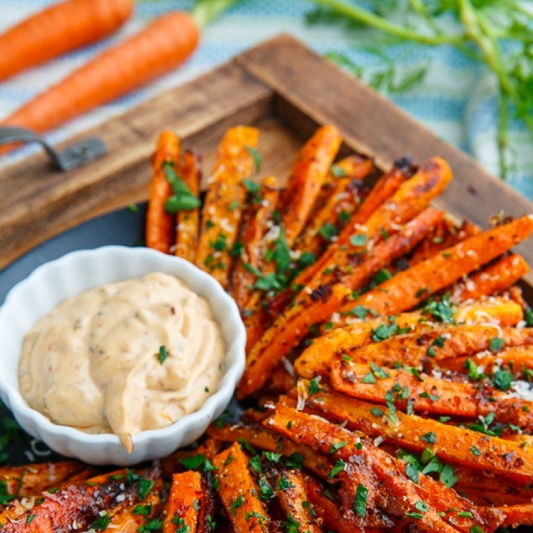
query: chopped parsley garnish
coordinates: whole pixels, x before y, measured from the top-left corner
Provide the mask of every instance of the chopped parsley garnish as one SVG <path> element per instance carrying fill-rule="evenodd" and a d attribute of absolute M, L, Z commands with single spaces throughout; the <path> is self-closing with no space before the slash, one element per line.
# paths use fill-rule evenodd
<path fill-rule="evenodd" d="M 489 349 L 492 352 L 497 352 L 502 349 L 505 343 L 504 339 L 499 337 L 496 337 L 491 339 L 490 338 Z"/>
<path fill-rule="evenodd" d="M 199 199 L 193 195 L 186 183 L 177 174 L 173 163 L 169 162 L 164 162 L 163 167 L 166 177 L 173 191 L 173 195 L 166 200 L 165 205 L 165 211 L 170 214 L 176 213 L 179 211 L 185 211 L 194 209 L 199 207 L 201 203 Z"/>
<path fill-rule="evenodd" d="M 493 379 L 493 383 L 494 387 L 502 391 L 506 391 L 510 389 L 512 381 L 512 376 L 510 372 L 506 370 L 499 370 L 494 373 Z"/>
<path fill-rule="evenodd" d="M 354 503 L 354 509 L 357 514 L 362 518 L 364 518 L 366 514 L 366 510 L 367 498 L 369 490 L 363 485 L 360 482 L 357 487 L 356 492 Z"/>
<path fill-rule="evenodd" d="M 356 234 L 358 235 L 354 235 L 350 236 L 350 242 L 353 246 L 357 246 L 358 247 L 362 246 L 366 243 L 367 239 L 366 235 L 362 234 Z"/>
<path fill-rule="evenodd" d="M 245 148 L 252 157 L 254 161 L 255 171 L 255 172 L 259 172 L 261 169 L 262 161 L 262 157 L 260 153 L 254 148 L 250 146 L 246 145 L 245 144 Z"/>
<path fill-rule="evenodd" d="M 97 531 L 102 531 L 108 528 L 109 525 L 111 520 L 111 517 L 108 511 L 106 513 L 100 516 L 92 523 L 91 528 Z M 26 523 L 30 523 L 32 521 L 28 519 L 32 516 L 34 517 L 36 515 L 29 515 Z"/>
<path fill-rule="evenodd" d="M 168 357 L 168 354 L 166 346 L 162 345 L 159 347 L 158 358 L 158 359 L 161 365 L 165 362 Z"/>
<path fill-rule="evenodd" d="M 328 474 L 328 478 L 331 479 L 336 477 L 340 472 L 344 470 L 345 464 L 345 463 L 342 459 L 338 459 L 333 467 Z"/>
<path fill-rule="evenodd" d="M 325 223 L 318 231 L 319 235 L 323 237 L 324 239 L 328 240 L 337 235 L 338 231 L 335 225 L 330 223 Z"/>

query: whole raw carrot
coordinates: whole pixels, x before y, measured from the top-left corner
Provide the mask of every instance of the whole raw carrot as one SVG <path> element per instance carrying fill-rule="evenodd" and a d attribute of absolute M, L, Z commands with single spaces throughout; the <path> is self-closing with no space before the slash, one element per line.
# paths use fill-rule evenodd
<path fill-rule="evenodd" d="M 53 5 L 26 18 L 0 35 L 1 60 L 0 65 L 0 81 L 28 68 L 44 62 L 57 56 L 96 41 L 112 33 L 130 17 L 133 11 L 134 4 L 132 0 L 67 0 Z"/>
<path fill-rule="evenodd" d="M 120 43 L 108 49 L 26 104 L 3 121 L 1 125 L 12 125 L 26 127 L 38 132 L 44 132 L 95 107 L 124 94 L 170 71 L 189 57 L 196 48 L 199 40 L 199 29 L 193 18 L 186 12 L 174 11 L 165 14 L 155 19 L 139 32 Z"/>

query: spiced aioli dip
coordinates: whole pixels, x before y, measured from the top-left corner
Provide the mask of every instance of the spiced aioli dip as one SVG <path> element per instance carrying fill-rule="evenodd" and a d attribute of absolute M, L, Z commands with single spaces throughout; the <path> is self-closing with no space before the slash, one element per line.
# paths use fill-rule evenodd
<path fill-rule="evenodd" d="M 127 450 L 133 451 L 132 436 L 141 431 L 166 427 L 185 415 L 198 409 L 217 388 L 222 375 L 225 346 L 219 326 L 215 321 L 207 301 L 193 292 L 175 276 L 159 273 L 153 273 L 141 278 L 111 284 L 87 291 L 66 300 L 38 322 L 24 339 L 19 366 L 20 391 L 30 406 L 45 415 L 54 423 L 73 427 L 88 433 L 115 433 Z"/>

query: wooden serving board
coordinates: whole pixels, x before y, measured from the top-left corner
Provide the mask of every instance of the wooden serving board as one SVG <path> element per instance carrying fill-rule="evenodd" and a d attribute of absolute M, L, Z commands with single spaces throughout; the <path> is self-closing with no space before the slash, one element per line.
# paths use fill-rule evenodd
<path fill-rule="evenodd" d="M 170 128 L 181 136 L 184 146 L 195 147 L 205 156 L 205 169 L 210 168 L 215 147 L 227 126 L 238 124 L 252 124 L 261 126 L 259 150 L 263 157 L 262 175 L 273 173 L 283 180 L 292 165 L 296 151 L 319 124 L 332 123 L 340 129 L 345 141 L 344 151 L 354 151 L 373 156 L 378 169 L 388 168 L 393 161 L 409 153 L 419 163 L 433 155 L 445 156 L 454 171 L 455 179 L 444 195 L 439 198 L 438 205 L 461 219 L 466 217 L 486 228 L 490 216 L 500 213 L 515 216 L 533 212 L 533 204 L 481 168 L 473 159 L 442 141 L 391 103 L 288 35 L 280 35 L 237 56 L 233 60 L 186 84 L 170 90 L 105 123 L 82 136 L 97 135 L 108 145 L 109 154 L 81 168 L 65 173 L 53 170 L 45 156 L 39 154 L 0 172 L 0 269 L 43 241 L 90 218 L 147 198 L 151 172 L 149 162 L 159 131 Z M 526 244 L 517 249 L 533 266 L 533 247 Z M 533 285 L 531 276 L 526 283 Z"/>

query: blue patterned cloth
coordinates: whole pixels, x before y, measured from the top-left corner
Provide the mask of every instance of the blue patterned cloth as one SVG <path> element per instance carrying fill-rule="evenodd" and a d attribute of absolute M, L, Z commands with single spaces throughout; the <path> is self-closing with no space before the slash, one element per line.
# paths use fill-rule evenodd
<path fill-rule="evenodd" d="M 323 26 L 310 26 L 305 23 L 305 13 L 313 7 L 307 0 L 243 0 L 204 30 L 201 45 L 193 57 L 179 69 L 147 87 L 102 107 L 63 126 L 49 135 L 51 142 L 63 140 L 117 114 L 163 90 L 184 82 L 217 65 L 259 42 L 282 32 L 290 33 L 321 54 L 335 52 L 343 54 L 364 68 L 363 81 L 383 71 L 383 60 L 363 47 L 368 41 L 365 32 L 349 34 L 341 29 Z M 385 93 L 389 98 L 444 139 L 469 153 L 491 172 L 498 176 L 499 164 L 497 145 L 497 104 L 494 81 L 481 66 L 450 47 L 433 48 L 411 45 L 390 46 L 386 53 L 394 65 L 393 83 L 399 83 L 406 76 L 422 67 L 428 69 L 424 82 L 403 93 Z M 190 9 L 192 0 L 141 0 L 137 2 L 135 16 L 115 35 L 93 46 L 77 51 L 21 74 L 0 84 L 0 118 L 5 116 L 46 87 L 57 81 L 105 47 L 138 29 L 156 15 L 171 9 Z M 510 185 L 533 200 L 533 139 L 523 124 L 514 121 L 510 127 L 512 170 L 507 178 Z M 54 0 L 0 0 L 0 30 L 14 24 L 31 13 L 51 4 Z M 28 147 L 8 157 L 3 157 L 0 168 L 28 155 L 33 149 Z"/>

